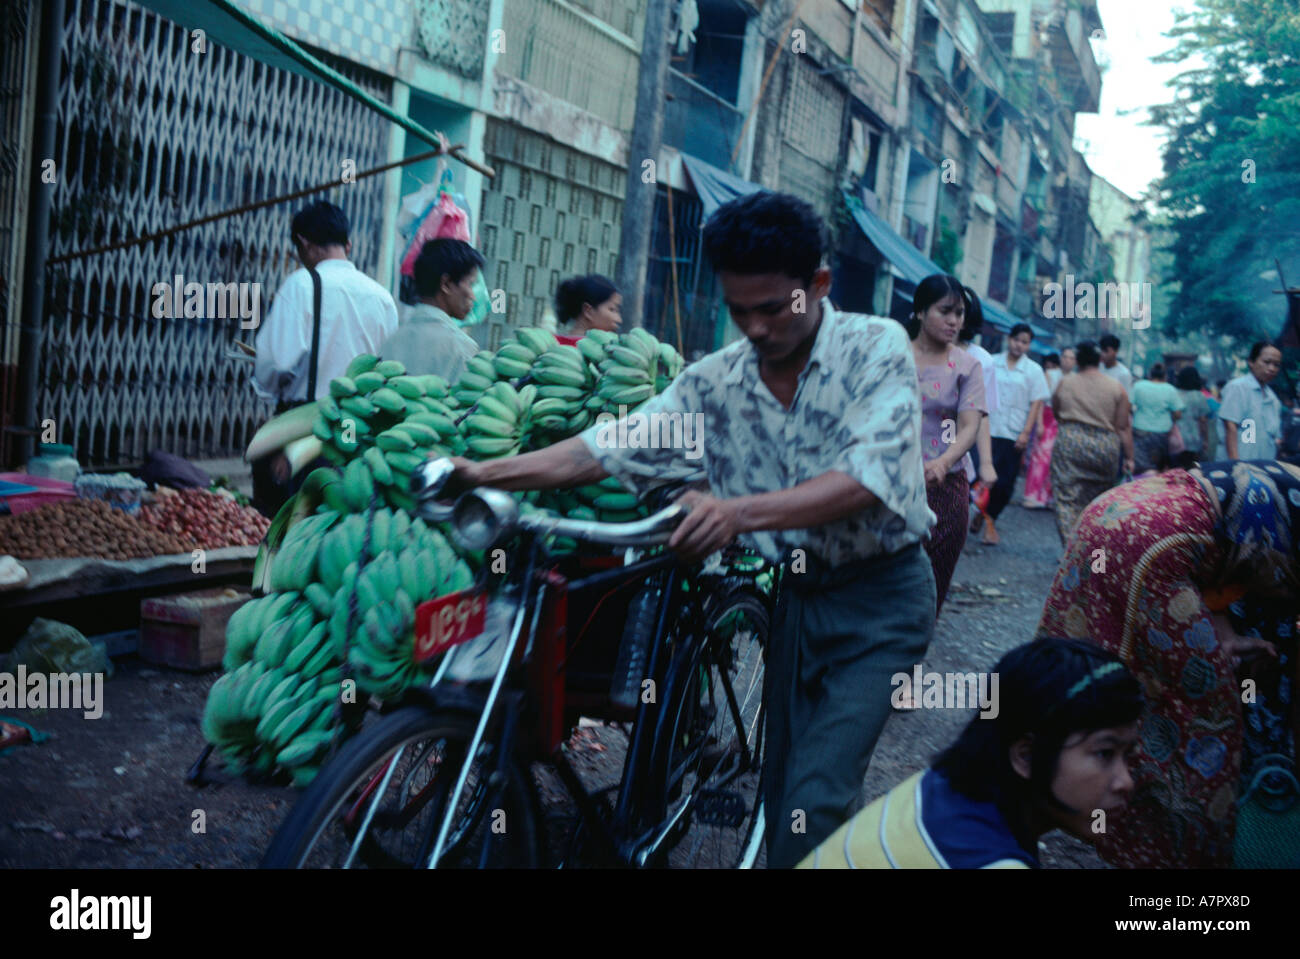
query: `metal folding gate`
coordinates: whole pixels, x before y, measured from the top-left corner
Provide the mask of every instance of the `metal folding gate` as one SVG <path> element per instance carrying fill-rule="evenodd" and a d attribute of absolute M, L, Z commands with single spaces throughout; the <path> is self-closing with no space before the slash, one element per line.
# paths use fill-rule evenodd
<path fill-rule="evenodd" d="M 211 44 L 199 53 L 184 28 L 124 0 L 69 0 L 64 34 L 50 256 L 55 256 L 159 230 L 211 213 L 339 178 L 350 160 L 358 171 L 386 160 L 389 123 L 332 87 Z M 154 285 L 182 275 L 186 283 L 261 283 L 263 317 L 279 281 L 298 265 L 290 255 L 288 219 L 303 200 L 218 221 L 142 245 L 51 266 L 48 276 L 37 420 L 54 420 L 59 441 L 75 444 L 84 465 L 130 463 L 155 447 L 188 457 L 236 455 L 268 412 L 248 386 L 249 366 L 224 356 L 233 339 L 252 340 L 237 318 L 154 319 Z M 384 181 L 377 176 L 356 182 L 327 197 L 344 208 L 352 222 L 353 262 L 372 275 L 378 263 Z M 348 63 L 331 63 L 379 99 L 391 100 L 390 81 Z"/>

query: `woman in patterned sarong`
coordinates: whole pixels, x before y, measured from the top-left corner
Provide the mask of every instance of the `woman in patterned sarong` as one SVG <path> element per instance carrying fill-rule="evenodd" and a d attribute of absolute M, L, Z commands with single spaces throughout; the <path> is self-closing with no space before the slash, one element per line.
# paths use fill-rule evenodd
<path fill-rule="evenodd" d="M 1300 568 L 1296 538 L 1300 531 L 1300 469 L 1271 461 L 1234 461 L 1148 477 L 1104 493 L 1085 509 L 1068 543 L 1039 624 L 1039 632 L 1090 639 L 1116 653 L 1142 683 L 1147 700 L 1128 811 L 1099 837 L 1098 850 L 1111 864 L 1134 867 L 1223 867 L 1232 864 L 1236 801 L 1251 759 L 1264 752 L 1294 754 L 1290 703 L 1296 660 L 1294 621 L 1300 610 Z M 1262 678 L 1255 702 L 1244 703 L 1236 669 L 1244 657 Z"/>

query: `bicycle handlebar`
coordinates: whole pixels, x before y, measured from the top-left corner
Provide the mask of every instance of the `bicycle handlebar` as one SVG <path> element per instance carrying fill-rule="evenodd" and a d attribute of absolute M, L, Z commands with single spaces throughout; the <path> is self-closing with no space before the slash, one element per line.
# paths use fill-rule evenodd
<path fill-rule="evenodd" d="M 536 514 L 519 516 L 519 526 L 538 535 L 555 535 L 582 541 L 618 546 L 635 547 L 657 545 L 666 543 L 687 512 L 681 505 L 673 504 L 645 518 L 629 522 L 608 522 L 573 519 Z"/>
<path fill-rule="evenodd" d="M 672 504 L 646 518 L 625 523 L 578 520 L 542 514 L 521 514 L 517 502 L 505 491 L 483 487 L 463 493 L 453 506 L 438 502 L 438 498 L 455 469 L 450 459 L 442 458 L 422 463 L 413 478 L 413 490 L 418 502 L 417 513 L 424 519 L 435 522 L 452 521 L 457 535 L 469 549 L 484 549 L 515 527 L 537 535 L 566 537 L 581 541 L 628 547 L 652 546 L 665 543 L 687 512 L 681 505 Z"/>

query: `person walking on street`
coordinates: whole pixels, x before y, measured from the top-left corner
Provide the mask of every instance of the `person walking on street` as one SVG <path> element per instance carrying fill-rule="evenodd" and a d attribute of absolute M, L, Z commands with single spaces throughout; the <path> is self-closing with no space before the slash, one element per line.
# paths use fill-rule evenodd
<path fill-rule="evenodd" d="M 397 308 L 390 293 L 350 262 L 349 221 L 341 208 L 322 200 L 302 209 L 292 218 L 290 233 L 296 255 L 302 266 L 281 282 L 267 318 L 255 338 L 256 356 L 252 386 L 257 395 L 276 403 L 276 414 L 327 395 L 330 381 L 343 374 L 348 364 L 360 353 L 377 353 L 385 338 L 398 328 Z M 291 480 L 287 460 L 281 453 L 261 458 L 252 464 L 254 503 L 264 513 L 271 516 L 292 495 L 310 470 L 304 469 Z M 316 320 L 316 290 L 319 289 L 319 325 Z"/>
<path fill-rule="evenodd" d="M 994 523 L 1012 497 L 1024 454 L 1043 404 L 1050 398 L 1047 379 L 1041 367 L 1026 355 L 1032 341 L 1032 330 L 1025 322 L 1013 326 L 1008 337 L 1006 351 L 995 357 L 999 405 L 992 417 L 991 427 L 994 467 L 998 478 L 990 494 L 982 542 L 987 545 L 997 545 L 1000 540 Z"/>
<path fill-rule="evenodd" d="M 983 311 L 978 295 L 971 287 L 965 286 L 967 308 L 963 326 L 958 338 L 958 345 L 980 362 L 985 390 L 985 404 L 989 414 L 981 418 L 976 444 L 967 454 L 963 463 L 968 481 L 973 486 L 977 481 L 987 489 L 991 489 L 997 478 L 993 465 L 990 425 L 990 417 L 997 407 L 998 403 L 994 358 L 984 347 L 974 342 L 983 329 Z"/>
<path fill-rule="evenodd" d="M 925 547 L 932 563 L 936 584 L 936 618 L 941 610 L 967 535 L 970 490 L 964 466 L 965 456 L 975 442 L 979 426 L 985 415 L 983 371 L 978 360 L 955 345 L 966 311 L 967 293 L 960 281 L 950 275 L 934 274 L 922 280 L 914 293 L 913 312 L 907 326 L 919 378 L 922 406 L 922 447 L 928 503 L 938 520 Z"/>
<path fill-rule="evenodd" d="M 768 645 L 765 676 L 767 712 L 764 801 L 770 866 L 791 867 L 855 812 L 872 750 L 891 709 L 891 676 L 921 664 L 934 628 L 935 578 L 921 544 L 935 521 L 927 505 L 921 443 L 921 403 L 913 355 L 903 327 L 892 319 L 841 313 L 828 300 L 832 273 L 822 262 L 827 246 L 824 224 L 810 205 L 794 196 L 761 191 L 725 203 L 714 212 L 703 230 L 703 246 L 742 338 L 688 366 L 665 391 L 631 415 L 702 416 L 707 442 L 700 461 L 671 448 L 618 448 L 618 423 L 605 424 L 541 451 L 479 463 L 457 458 L 453 484 L 514 490 L 582 486 L 613 474 L 634 492 L 677 480 L 707 480 L 710 492 L 688 491 L 678 501 L 690 511 L 667 543 L 689 561 L 701 560 L 741 535 L 770 560 L 788 563 Z"/>
<path fill-rule="evenodd" d="M 1096 343 L 1086 341 L 1077 346 L 1078 371 L 1063 378 L 1052 398 L 1053 409 L 1059 425 L 1051 463 L 1051 479 L 1054 492 L 1057 527 L 1062 543 L 1067 542 L 1079 516 L 1091 501 L 1110 489 L 1115 484 L 1115 468 L 1122 450 L 1125 470 L 1132 471 L 1134 454 L 1129 400 L 1121 385 L 1099 371 L 1100 356 Z"/>
<path fill-rule="evenodd" d="M 1050 475 L 1051 454 L 1058 431 L 1058 426 L 1049 402 L 1045 403 L 1041 409 L 1026 473 L 1025 497 L 1021 505 L 1027 509 L 1046 509 L 1050 507 L 1052 498 Z M 1060 355 L 1053 353 L 1044 358 L 1044 368 L 1050 393 L 1054 394 L 1063 376 Z"/>
<path fill-rule="evenodd" d="M 1060 368 L 1061 378 L 1076 371 L 1077 367 L 1077 355 L 1075 347 L 1067 347 L 1062 350 L 1060 355 L 1061 359 Z M 1059 385 L 1059 377 L 1056 384 Z"/>
<path fill-rule="evenodd" d="M 420 302 L 412 308 L 403 324 L 382 346 L 380 354 L 383 358 L 401 362 L 410 375 L 438 375 L 450 385 L 460 378 L 470 360 L 479 350 L 478 344 L 456 324 L 469 314 L 475 303 L 474 287 L 485 260 L 468 242 L 450 238 L 436 238 L 425 243 L 413 266 L 415 289 Z"/>
<path fill-rule="evenodd" d="M 1202 381 L 1196 366 L 1187 366 L 1178 371 L 1175 383 L 1184 406 L 1183 416 L 1178 419 L 1177 425 L 1182 438 L 1184 449 L 1197 460 L 1212 458 L 1209 404 L 1202 390 Z"/>
<path fill-rule="evenodd" d="M 1121 347 L 1121 342 L 1119 338 L 1111 333 L 1102 336 L 1099 342 L 1101 355 L 1101 369 L 1102 373 L 1118 381 L 1123 387 L 1126 393 L 1131 395 L 1134 383 L 1132 373 L 1118 358 L 1118 353 Z"/>
<path fill-rule="evenodd" d="M 555 297 L 556 317 L 562 328 L 556 339 L 562 344 L 575 345 L 589 330 L 596 329 L 616 333 L 622 324 L 621 309 L 622 297 L 614 283 L 604 276 L 593 274 L 564 280 L 557 289 Z"/>
<path fill-rule="evenodd" d="M 1131 399 L 1135 410 L 1133 424 L 1134 446 L 1134 469 L 1137 474 L 1163 470 L 1170 464 L 1170 433 L 1183 412 L 1185 404 L 1177 389 L 1166 381 L 1164 364 L 1156 363 L 1151 367 L 1149 378 L 1136 384 L 1131 391 Z"/>
<path fill-rule="evenodd" d="M 1259 341 L 1252 346 L 1249 356 L 1249 373 L 1231 380 L 1223 389 L 1219 417 L 1223 424 L 1226 456 L 1230 459 L 1252 460 L 1276 458 L 1281 430 L 1281 401 L 1269 385 L 1281 371 L 1282 354 L 1278 348 Z"/>

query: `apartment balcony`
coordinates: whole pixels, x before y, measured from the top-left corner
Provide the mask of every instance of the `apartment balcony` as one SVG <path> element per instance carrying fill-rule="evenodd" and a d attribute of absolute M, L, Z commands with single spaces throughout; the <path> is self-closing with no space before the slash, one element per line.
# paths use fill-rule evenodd
<path fill-rule="evenodd" d="M 1049 33 L 1049 47 L 1059 86 L 1063 93 L 1072 90 L 1071 105 L 1074 110 L 1082 112 L 1097 112 L 1100 100 L 1101 78 L 1089 41 L 1089 33 L 1082 12 L 1074 6 L 1065 11 L 1063 0 L 1058 0 L 1058 15 L 1053 20 Z"/>
<path fill-rule="evenodd" d="M 511 37 L 497 63 L 497 72 L 516 78 L 592 114 L 619 130 L 631 130 L 634 115 L 640 51 L 633 39 L 591 15 L 587 15 L 559 0 L 505 0 L 503 18 Z"/>
<path fill-rule="evenodd" d="M 743 114 L 733 105 L 674 69 L 669 69 L 666 87 L 668 98 L 664 116 L 663 143 L 701 159 L 721 169 L 731 172 L 731 158 L 743 125 Z"/>

